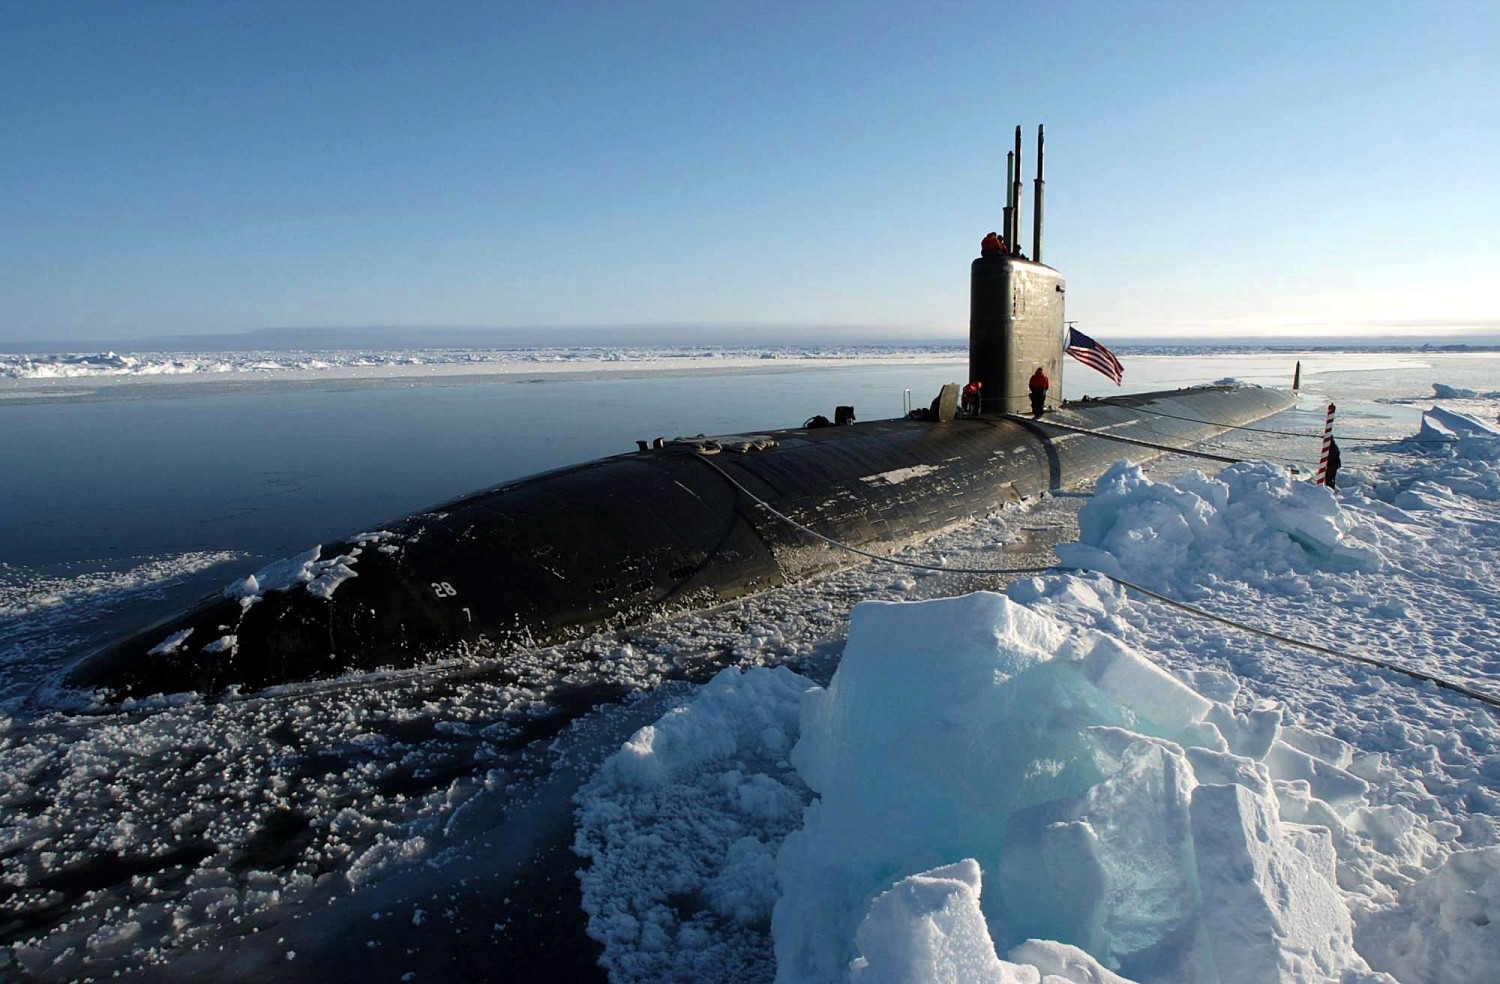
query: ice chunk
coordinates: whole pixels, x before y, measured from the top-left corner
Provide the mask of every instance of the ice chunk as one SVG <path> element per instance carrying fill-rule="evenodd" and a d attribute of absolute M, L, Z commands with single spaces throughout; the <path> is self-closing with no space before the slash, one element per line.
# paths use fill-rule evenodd
<path fill-rule="evenodd" d="M 237 636 L 233 634 L 227 634 L 210 642 L 203 646 L 201 652 L 208 654 L 218 654 L 227 652 L 233 655 L 237 648 Z"/>
<path fill-rule="evenodd" d="M 998 887 L 1004 927 L 1011 939 L 1040 934 L 1073 942 L 1093 952 L 1106 953 L 1108 945 L 1104 930 L 1106 914 L 1106 874 L 1100 862 L 1098 839 L 1088 821 L 1056 819 L 1064 813 L 1077 813 L 1076 804 L 1040 804 L 1017 811 L 1010 819 L 1005 832 L 1005 849 L 1000 858 Z"/>
<path fill-rule="evenodd" d="M 1042 983 L 1067 982 L 1071 984 L 1132 984 L 1132 982 L 1105 968 L 1089 954 L 1077 947 L 1048 940 L 1029 940 L 1008 951 L 1006 959 L 1012 963 L 1033 966 L 1045 976 Z"/>
<path fill-rule="evenodd" d="M 1084 661 L 1086 676 L 1117 701 L 1158 727 L 1177 732 L 1204 718 L 1210 710 L 1212 703 L 1138 653 L 1111 637 L 1094 632 L 1090 637 L 1092 645 Z"/>
<path fill-rule="evenodd" d="M 1263 759 L 1279 736 L 1283 713 L 1280 707 L 1258 708 L 1246 714 L 1237 714 L 1225 705 L 1217 704 L 1210 711 L 1207 718 L 1224 736 L 1228 743 L 1230 751 L 1237 755 L 1253 759 Z"/>
<path fill-rule="evenodd" d="M 161 642 L 148 651 L 148 655 L 163 655 L 177 651 L 194 631 L 192 628 L 186 628 L 172 633 Z"/>
<path fill-rule="evenodd" d="M 968 859 L 903 879 L 874 900 L 856 933 L 856 945 L 860 955 L 850 963 L 849 981 L 861 984 L 916 984 L 945 981 L 1037 981 L 1040 976 L 1007 974 L 995 951 L 979 902 L 981 876 L 978 862 Z"/>
<path fill-rule="evenodd" d="M 352 568 L 353 558 L 348 555 L 342 555 L 322 565 L 314 565 L 318 572 L 306 585 L 307 593 L 325 600 L 330 599 L 339 585 L 347 580 L 358 576 Z"/>
<path fill-rule="evenodd" d="M 1194 790 L 1190 809 L 1193 846 L 1202 904 L 1201 919 L 1222 984 L 1266 984 L 1272 982 L 1338 981 L 1345 971 L 1365 972 L 1369 969 L 1354 949 L 1352 921 L 1335 884 L 1335 856 L 1328 830 L 1281 823 L 1272 803 L 1237 785 L 1202 785 Z"/>
<path fill-rule="evenodd" d="M 1419 444 L 1436 444 L 1446 442 L 1457 443 L 1459 437 L 1442 420 L 1430 414 L 1424 413 L 1418 433 L 1411 440 Z"/>
<path fill-rule="evenodd" d="M 858 653 L 857 672 L 839 672 L 826 690 L 809 691 L 802 715 L 802 737 L 792 759 L 803 777 L 816 790 L 822 791 L 843 777 L 863 776 L 866 759 L 904 741 L 892 723 L 958 719 L 964 705 L 986 694 L 998 683 L 1051 658 L 1068 634 L 1060 625 L 996 593 L 980 592 L 966 596 L 914 604 L 895 602 L 861 602 L 852 613 L 846 652 Z M 875 747 L 864 747 L 864 740 L 876 741 Z"/>
<path fill-rule="evenodd" d="M 248 600 L 253 599 L 258 600 L 262 590 L 256 575 L 250 575 L 233 582 L 224 589 L 223 594 L 225 598 L 232 599 Z"/>
<path fill-rule="evenodd" d="M 1500 430 L 1472 415 L 1452 410 L 1439 406 L 1435 406 L 1423 413 L 1423 425 L 1424 429 L 1430 424 L 1441 428 L 1451 435 L 1470 435 L 1494 437 L 1500 437 Z"/>
<path fill-rule="evenodd" d="M 1457 508 L 1458 502 L 1452 490 L 1446 486 L 1433 481 L 1417 481 L 1397 494 L 1394 501 L 1396 505 L 1402 509 L 1413 512 L 1430 511 L 1449 512 Z"/>
<path fill-rule="evenodd" d="M 1281 741 L 1315 758 L 1340 769 L 1347 769 L 1352 761 L 1352 747 L 1347 743 L 1331 735 L 1309 731 L 1296 725 L 1290 725 L 1283 728 L 1279 736 Z"/>
<path fill-rule="evenodd" d="M 1200 747 L 1188 747 L 1183 750 L 1199 783 L 1212 784 L 1234 784 L 1243 786 L 1260 796 L 1270 796 L 1272 791 L 1272 782 L 1268 769 L 1260 762 L 1241 756 L 1225 753 L 1218 750 Z"/>
<path fill-rule="evenodd" d="M 1127 965 L 1148 955 L 1151 964 L 1182 979 L 1191 979 L 1198 959 L 1193 936 L 1180 930 L 1191 922 L 1196 906 L 1194 876 L 1190 863 L 1189 803 L 1197 781 L 1182 749 L 1170 742 L 1144 738 L 1114 729 L 1096 728 L 1089 731 L 1090 739 L 1106 749 L 1101 751 L 1101 769 L 1110 775 L 1085 793 L 1079 809 L 1096 836 L 1096 853 L 1105 878 L 1104 894 L 1106 914 L 1103 923 L 1112 962 Z"/>
<path fill-rule="evenodd" d="M 853 955 L 854 934 L 872 896 L 900 876 L 917 873 L 953 857 L 974 857 L 989 865 L 1001 854 L 1007 816 L 1030 805 L 1076 794 L 1099 778 L 1082 732 L 1089 726 L 1132 724 L 1127 712 L 1087 679 L 1066 628 L 997 594 L 981 593 L 961 598 L 911 604 L 864 603 L 856 607 L 842 660 L 830 686 L 804 695 L 800 737 L 791 761 L 821 797 L 805 810 L 802 827 L 783 842 L 776 864 L 783 891 L 772 919 L 779 974 L 786 980 L 825 980 L 841 975 Z"/>
<path fill-rule="evenodd" d="M 1207 698 L 1221 704 L 1232 706 L 1241 688 L 1241 681 L 1237 676 L 1224 670 L 1210 669 L 1178 669 L 1174 672 L 1195 691 Z"/>
<path fill-rule="evenodd" d="M 1368 783 L 1354 775 L 1297 749 L 1280 740 L 1273 743 L 1265 759 L 1273 778 L 1280 780 L 1306 780 L 1314 796 L 1337 808 L 1346 807 L 1350 809 L 1364 804 L 1370 788 Z"/>

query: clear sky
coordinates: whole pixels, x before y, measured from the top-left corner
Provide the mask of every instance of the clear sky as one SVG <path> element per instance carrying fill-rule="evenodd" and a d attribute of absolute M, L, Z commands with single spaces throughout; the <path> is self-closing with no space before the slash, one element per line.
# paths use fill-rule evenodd
<path fill-rule="evenodd" d="M 960 339 L 967 333 L 967 269 L 982 235 L 1000 224 L 1006 154 L 1015 123 L 1026 124 L 1026 248 L 1036 122 L 1048 125 L 1046 260 L 1068 276 L 1068 315 L 1103 340 L 1148 335 L 1500 330 L 1500 3 L 1345 0 L 1310 2 L 707 2 L 277 3 L 0 0 L 0 340 L 123 337 L 291 326 L 711 323 L 879 326 Z"/>

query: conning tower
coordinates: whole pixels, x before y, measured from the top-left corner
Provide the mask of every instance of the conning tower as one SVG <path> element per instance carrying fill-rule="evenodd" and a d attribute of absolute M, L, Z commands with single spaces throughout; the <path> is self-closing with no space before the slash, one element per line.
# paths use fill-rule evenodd
<path fill-rule="evenodd" d="M 1064 311 L 1065 282 L 1058 271 L 1041 263 L 1043 220 L 1044 129 L 1038 127 L 1037 166 L 1033 212 L 1033 256 L 1029 259 L 1020 251 L 1020 196 L 1022 184 L 1021 127 L 1015 127 L 1015 148 L 1008 156 L 1007 197 L 1002 248 L 983 248 L 971 266 L 970 379 L 982 382 L 982 413 L 1029 413 L 1028 380 L 1039 365 L 1050 379 L 1047 406 L 1056 407 L 1061 401 L 1065 334 Z"/>

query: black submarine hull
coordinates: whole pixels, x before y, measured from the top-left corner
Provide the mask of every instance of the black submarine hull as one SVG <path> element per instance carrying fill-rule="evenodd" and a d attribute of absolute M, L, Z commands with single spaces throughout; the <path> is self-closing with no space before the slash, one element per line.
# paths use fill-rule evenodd
<path fill-rule="evenodd" d="M 1290 393 L 1255 387 L 1208 387 L 1068 405 L 1037 424 L 995 414 L 940 423 L 902 419 L 820 429 L 786 430 L 711 456 L 686 443 L 621 455 L 511 482 L 321 547 L 235 583 L 182 615 L 106 647 L 81 663 L 68 677 L 69 685 L 99 690 L 107 700 L 188 691 L 212 694 L 233 686 L 248 690 L 381 668 L 401 668 L 468 653 L 486 655 L 569 640 L 609 626 L 636 623 L 670 612 L 700 608 L 849 565 L 853 556 L 781 520 L 735 487 L 735 483 L 810 530 L 865 550 L 889 550 L 992 512 L 1006 502 L 1091 481 L 1122 456 L 1138 460 L 1159 453 L 1049 424 L 1182 447 L 1290 407 Z"/>

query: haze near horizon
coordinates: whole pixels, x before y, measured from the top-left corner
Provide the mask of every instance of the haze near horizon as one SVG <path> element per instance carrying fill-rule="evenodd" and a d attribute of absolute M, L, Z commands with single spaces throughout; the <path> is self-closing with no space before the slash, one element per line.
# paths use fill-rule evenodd
<path fill-rule="evenodd" d="M 752 325 L 771 332 L 841 325 L 907 337 L 961 337 L 967 324 L 967 268 L 984 233 L 999 226 L 1012 126 L 1024 124 L 1023 247 L 1029 252 L 1036 123 L 1048 126 L 1045 260 L 1068 276 L 1068 313 L 1097 337 L 1477 337 L 1500 332 L 1490 281 L 1496 256 L 1498 79 L 1490 49 L 1500 11 L 1473 4 L 1338 3 L 1241 7 L 1075 3 L 1001 9 L 986 4 L 840 3 L 711 9 L 685 3 L 512 5 L 267 4 L 245 7 L 11 4 L 0 9 L 0 80 L 11 97 L 0 143 L 11 179 L 0 201 L 0 342 L 123 339 L 377 325 L 412 331 L 505 326 Z"/>

